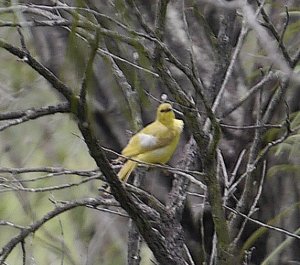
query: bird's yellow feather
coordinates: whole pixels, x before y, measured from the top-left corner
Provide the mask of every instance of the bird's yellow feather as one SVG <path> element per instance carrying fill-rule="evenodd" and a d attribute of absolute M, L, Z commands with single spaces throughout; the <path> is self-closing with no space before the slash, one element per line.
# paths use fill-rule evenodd
<path fill-rule="evenodd" d="M 143 162 L 150 163 L 163 164 L 169 161 L 175 151 L 178 144 L 181 133 L 183 129 L 183 120 L 175 119 L 175 115 L 170 104 L 164 103 L 157 108 L 156 120 L 144 128 L 132 137 L 127 146 L 122 150 L 122 155 Z M 135 161 L 128 160 L 119 172 L 118 175 L 121 180 L 126 181 L 131 173 L 137 165 Z"/>

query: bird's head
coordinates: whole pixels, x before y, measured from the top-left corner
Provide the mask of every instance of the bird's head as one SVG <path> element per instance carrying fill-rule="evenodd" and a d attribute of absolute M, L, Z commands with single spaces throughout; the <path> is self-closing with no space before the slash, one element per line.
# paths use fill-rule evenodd
<path fill-rule="evenodd" d="M 172 124 L 174 119 L 175 119 L 175 114 L 174 114 L 172 106 L 168 103 L 163 103 L 158 107 L 157 111 L 157 115 L 156 119 L 162 123 L 162 124 L 166 125 L 170 125 Z"/>

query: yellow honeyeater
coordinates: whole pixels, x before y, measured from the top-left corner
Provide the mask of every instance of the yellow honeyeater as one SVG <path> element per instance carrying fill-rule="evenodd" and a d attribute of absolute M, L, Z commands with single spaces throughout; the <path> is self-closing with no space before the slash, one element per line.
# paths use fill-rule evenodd
<path fill-rule="evenodd" d="M 155 121 L 148 125 L 132 137 L 127 146 L 122 150 L 122 155 L 135 160 L 148 163 L 161 164 L 166 164 L 172 156 L 178 144 L 181 133 L 183 129 L 183 121 L 176 118 L 171 105 L 167 103 L 163 103 L 158 107 Z M 127 181 L 132 171 L 137 167 L 138 163 L 128 159 L 118 173 L 118 177 L 123 181 Z"/>

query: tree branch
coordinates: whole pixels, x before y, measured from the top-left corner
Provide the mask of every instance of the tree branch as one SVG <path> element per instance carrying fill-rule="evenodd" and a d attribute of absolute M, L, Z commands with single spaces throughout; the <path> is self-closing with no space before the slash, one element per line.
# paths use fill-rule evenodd
<path fill-rule="evenodd" d="M 76 200 L 68 202 L 60 206 L 56 206 L 56 208 L 49 212 L 40 219 L 33 223 L 27 227 L 21 230 L 19 234 L 11 239 L 8 243 L 4 245 L 0 251 L 0 265 L 4 264 L 7 257 L 10 253 L 16 246 L 18 244 L 25 240 L 25 238 L 36 231 L 44 224 L 48 221 L 64 212 L 80 206 L 84 206 L 88 205 L 91 206 L 96 207 L 100 205 L 110 205 L 111 201 L 112 200 L 100 198 L 85 198 L 87 199 Z"/>
<path fill-rule="evenodd" d="M 53 105 L 39 108 L 32 108 L 25 110 L 15 111 L 3 113 L 0 113 L 0 121 L 9 120 L 11 120 L 0 126 L 0 131 L 2 131 L 12 126 L 21 124 L 30 120 L 33 120 L 41 117 L 58 113 L 67 113 L 71 112 L 70 104 L 67 102 L 63 103 L 61 103 L 57 105 Z"/>

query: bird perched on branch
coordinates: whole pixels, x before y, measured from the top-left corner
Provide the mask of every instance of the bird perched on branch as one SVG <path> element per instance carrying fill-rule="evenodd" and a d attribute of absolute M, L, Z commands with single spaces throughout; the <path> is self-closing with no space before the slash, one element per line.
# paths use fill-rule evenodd
<path fill-rule="evenodd" d="M 161 103 L 158 108 L 155 121 L 145 127 L 131 138 L 127 146 L 123 149 L 122 154 L 124 156 L 133 159 L 137 161 L 127 160 L 118 173 L 118 177 L 125 182 L 127 181 L 131 173 L 138 165 L 138 161 L 157 164 L 164 164 L 168 162 L 172 156 L 178 144 L 181 133 L 183 129 L 183 121 L 176 118 L 171 105 L 167 103 Z"/>

